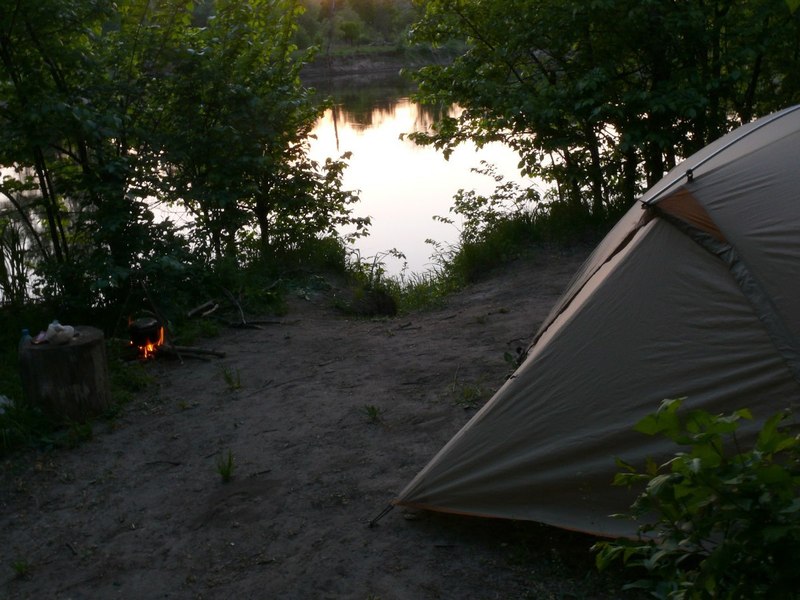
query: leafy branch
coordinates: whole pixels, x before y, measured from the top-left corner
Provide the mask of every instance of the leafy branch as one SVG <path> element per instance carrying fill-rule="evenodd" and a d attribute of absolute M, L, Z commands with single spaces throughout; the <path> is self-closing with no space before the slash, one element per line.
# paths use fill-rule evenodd
<path fill-rule="evenodd" d="M 645 484 L 645 488 L 633 504 L 628 518 L 649 520 L 639 527 L 639 539 L 602 542 L 595 545 L 597 567 L 602 570 L 617 562 L 637 571 L 643 577 L 625 587 L 646 589 L 658 598 L 793 598 L 800 583 L 800 574 L 792 564 L 800 549 L 800 437 L 792 430 L 791 412 L 784 412 L 771 416 L 762 426 L 751 448 L 744 448 L 737 434 L 742 422 L 754 419 L 746 408 L 726 415 L 713 415 L 701 410 L 680 411 L 684 399 L 664 400 L 657 412 L 646 417 L 637 424 L 636 430 L 649 435 L 662 435 L 683 449 L 661 465 L 649 460 L 642 471 L 618 459 L 618 465 L 624 470 L 615 477 L 615 485 L 629 486 Z"/>

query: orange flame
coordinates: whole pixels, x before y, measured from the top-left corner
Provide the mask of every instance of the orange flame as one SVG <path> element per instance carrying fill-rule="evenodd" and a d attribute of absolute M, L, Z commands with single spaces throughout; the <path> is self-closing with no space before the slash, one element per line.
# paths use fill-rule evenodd
<path fill-rule="evenodd" d="M 143 345 L 138 345 L 139 357 L 146 360 L 154 357 L 158 350 L 164 343 L 164 330 L 163 326 L 160 326 L 158 332 L 158 339 L 154 342 L 148 342 Z M 130 345 L 134 345 L 132 341 Z"/>

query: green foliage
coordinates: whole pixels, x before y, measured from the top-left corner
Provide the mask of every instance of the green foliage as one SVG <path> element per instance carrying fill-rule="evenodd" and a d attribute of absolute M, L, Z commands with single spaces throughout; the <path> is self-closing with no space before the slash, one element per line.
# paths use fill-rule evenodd
<path fill-rule="evenodd" d="M 418 12 L 412 0 L 337 0 L 333 3 L 329 0 L 302 0 L 303 14 L 299 20 L 299 26 L 294 38 L 301 49 L 314 45 L 324 47 L 327 52 L 334 52 L 344 44 L 359 43 L 374 46 L 383 46 L 397 44 L 406 38 L 408 31 Z"/>
<path fill-rule="evenodd" d="M 299 83 L 299 69 L 310 55 L 298 52 L 291 40 L 302 10 L 296 0 L 196 3 L 185 0 L 155 3 L 140 0 L 77 4 L 69 0 L 46 0 L 30 7 L 12 3 L 0 7 L 0 127 L 0 165 L 16 165 L 16 174 L 0 181 L 0 287 L 4 301 L 24 302 L 34 280 L 34 295 L 81 316 L 100 310 L 110 327 L 113 313 L 146 283 L 165 313 L 178 314 L 212 277 L 271 262 L 270 269 L 303 264 L 333 238 L 343 245 L 338 229 L 352 224 L 353 236 L 364 234 L 368 219 L 350 219 L 350 206 L 358 197 L 340 184 L 346 159 L 319 164 L 309 159 L 307 135 L 323 106 Z M 180 227 L 166 216 L 175 204 L 191 215 Z"/>
<path fill-rule="evenodd" d="M 31 576 L 32 568 L 28 561 L 24 559 L 17 559 L 12 562 L 12 567 L 14 574 L 17 579 L 27 579 Z"/>
<path fill-rule="evenodd" d="M 222 375 L 225 382 L 229 390 L 234 391 L 238 390 L 242 388 L 240 373 L 239 369 L 232 370 L 232 369 L 225 367 L 222 371 Z"/>
<path fill-rule="evenodd" d="M 361 40 L 361 39 L 364 34 L 361 22 L 357 21 L 345 21 L 340 23 L 339 27 L 342 37 L 348 44 L 353 45 Z"/>
<path fill-rule="evenodd" d="M 375 405 L 368 404 L 362 407 L 362 412 L 366 419 L 368 423 L 373 424 L 379 424 L 383 422 L 383 409 Z"/>
<path fill-rule="evenodd" d="M 39 411 L 18 400 L 12 400 L 11 404 L 5 404 L 0 415 L 0 456 L 6 455 L 21 447 L 49 439 L 56 427 L 54 423 Z"/>
<path fill-rule="evenodd" d="M 799 13 L 790 14 L 784 3 L 767 0 L 748 2 L 669 2 L 557 0 L 423 0 L 424 15 L 413 27 L 414 41 L 442 46 L 457 40 L 466 41 L 466 51 L 450 64 L 425 66 L 417 74 L 420 100 L 435 105 L 459 104 L 463 111 L 440 118 L 433 130 L 412 135 L 417 142 L 433 145 L 447 154 L 467 139 L 479 145 L 495 141 L 504 142 L 519 153 L 521 170 L 552 185 L 556 200 L 572 213 L 587 213 L 596 218 L 630 205 L 645 187 L 654 184 L 671 166 L 736 125 L 800 100 L 800 56 L 795 51 L 800 22 Z"/>
<path fill-rule="evenodd" d="M 159 171 L 154 171 L 151 183 L 166 200 L 183 205 L 198 222 L 192 237 L 200 254 L 218 265 L 235 261 L 239 267 L 251 260 L 284 262 L 291 259 L 298 261 L 320 239 L 337 235 L 337 228 L 353 224 L 356 236 L 362 234 L 369 220 L 349 218 L 349 205 L 358 200 L 355 194 L 342 188 L 341 179 L 347 156 L 320 164 L 308 159 L 308 134 L 323 108 L 299 82 L 299 70 L 308 55 L 297 55 L 291 40 L 300 9 L 289 0 L 280 2 L 217 2 L 215 17 L 206 28 L 192 31 L 187 50 L 174 57 L 176 76 L 163 82 L 157 109 L 171 118 L 161 120 L 160 157 L 173 166 L 173 177 L 165 182 Z"/>
<path fill-rule="evenodd" d="M 496 175 L 493 167 L 484 165 L 483 174 L 493 177 L 498 184 L 494 193 L 489 196 L 482 196 L 473 191 L 459 190 L 454 199 L 454 204 L 450 211 L 460 222 L 459 242 L 456 246 L 445 248 L 431 240 L 435 252 L 434 259 L 448 276 L 463 283 L 472 282 L 495 266 L 507 262 L 523 249 L 540 239 L 535 226 L 535 212 L 539 196 L 533 188 L 522 190 L 513 182 L 502 183 L 502 176 Z M 436 216 L 437 221 L 458 226 L 456 219 L 450 217 Z"/>
<path fill-rule="evenodd" d="M 230 449 L 228 449 L 227 454 L 223 453 L 218 457 L 216 465 L 217 471 L 220 476 L 223 483 L 227 483 L 231 481 L 235 468 L 235 459 Z"/>
<path fill-rule="evenodd" d="M 488 395 L 487 391 L 481 384 L 473 383 L 457 382 L 455 379 L 450 386 L 450 394 L 455 405 L 467 410 L 474 409 L 478 407 L 487 399 Z"/>
<path fill-rule="evenodd" d="M 147 89 L 146 84 L 124 87 L 135 79 L 134 72 L 120 74 L 123 64 L 111 64 L 116 55 L 119 16 L 109 3 L 77 3 L 60 0 L 47 0 L 31 6 L 9 3 L 0 9 L 2 57 L 0 75 L 7 84 L 0 91 L 0 101 L 5 108 L 0 116 L 0 164 L 16 166 L 18 176 L 5 179 L 0 190 L 24 235 L 22 246 L 28 256 L 28 264 L 40 277 L 39 297 L 57 298 L 61 304 L 77 307 L 103 303 L 94 296 L 119 297 L 120 284 L 134 268 L 152 259 L 152 213 L 136 192 L 130 189 L 135 167 L 134 157 L 147 155 L 135 145 L 141 140 L 133 134 L 132 112 L 140 113 L 141 105 L 132 98 Z M 129 55 L 123 66 L 132 67 L 136 60 Z"/>
<path fill-rule="evenodd" d="M 400 313 L 427 308 L 441 304 L 446 296 L 459 288 L 456 281 L 446 276 L 444 270 L 440 267 L 434 266 L 433 270 L 423 273 L 411 273 L 401 272 L 397 278 L 393 278 L 386 286 L 388 291 L 395 298 Z"/>
<path fill-rule="evenodd" d="M 368 259 L 363 259 L 357 250 L 351 251 L 348 257 L 347 266 L 347 271 L 350 281 L 350 289 L 342 296 L 337 299 L 337 306 L 345 312 L 353 315 L 366 317 L 393 316 L 398 312 L 396 297 L 399 288 L 393 278 L 387 276 L 385 261 L 388 257 L 404 260 L 405 256 L 395 248 L 379 253 Z"/>
<path fill-rule="evenodd" d="M 750 448 L 744 448 L 737 434 L 742 421 L 753 419 L 748 410 L 740 410 L 727 415 L 713 415 L 701 410 L 678 412 L 683 400 L 666 400 L 657 412 L 641 420 L 635 429 L 649 435 L 662 435 L 684 448 L 668 461 L 660 465 L 650 461 L 641 472 L 631 465 L 619 462 L 624 469 L 615 479 L 615 485 L 646 486 L 632 507 L 632 518 L 650 520 L 640 527 L 641 539 L 597 543 L 597 566 L 603 569 L 618 561 L 643 576 L 627 587 L 648 589 L 654 597 L 675 599 L 694 598 L 795 598 L 800 580 L 794 561 L 800 552 L 800 437 L 792 429 L 791 413 L 780 413 L 766 420 Z"/>
<path fill-rule="evenodd" d="M 28 287 L 31 277 L 28 256 L 28 252 L 23 225 L 14 216 L 12 212 L 4 216 L 0 216 L 0 297 L 8 303 L 20 306 L 24 304 L 28 295 Z"/>
<path fill-rule="evenodd" d="M 180 339 L 182 344 L 192 345 L 199 339 L 206 338 L 211 338 L 219 336 L 220 332 L 220 324 L 215 320 L 211 319 L 199 318 L 201 319 L 187 320 L 181 323 L 180 332 Z"/>
<path fill-rule="evenodd" d="M 147 371 L 143 364 L 126 362 L 116 357 L 114 347 L 110 345 L 108 349 L 111 395 L 115 404 L 120 406 L 126 404 L 132 400 L 136 394 L 146 390 L 154 381 L 152 377 Z"/>
<path fill-rule="evenodd" d="M 510 378 L 521 365 L 524 361 L 526 357 L 526 353 L 522 347 L 518 347 L 514 353 L 508 351 L 504 352 L 503 358 L 508 368 L 507 378 Z"/>
<path fill-rule="evenodd" d="M 460 365 L 456 370 L 451 383 L 448 387 L 448 394 L 451 400 L 455 405 L 467 410 L 474 409 L 478 407 L 488 398 L 489 394 L 483 385 L 479 383 L 463 381 L 459 377 Z"/>
<path fill-rule="evenodd" d="M 93 438 L 94 429 L 92 421 L 80 422 L 61 419 L 45 414 L 39 409 L 21 400 L 14 399 L 10 404 L 5 405 L 0 413 L 0 456 L 9 455 L 22 448 L 31 447 L 50 449 L 55 448 L 74 448 Z"/>
<path fill-rule="evenodd" d="M 446 295 L 457 290 L 461 284 L 450 277 L 441 263 L 423 273 L 409 273 L 405 265 L 395 277 L 387 274 L 386 259 L 405 260 L 405 256 L 396 249 L 391 249 L 367 258 L 362 258 L 358 252 L 351 252 L 348 258 L 347 271 L 353 282 L 353 297 L 350 302 L 340 302 L 340 307 L 347 312 L 364 314 L 366 316 L 391 316 L 416 310 L 429 308 L 441 303 Z M 360 307 L 368 310 L 358 310 Z"/>
<path fill-rule="evenodd" d="M 434 216 L 437 221 L 460 226 L 458 243 L 451 247 L 444 247 L 431 240 L 435 251 L 434 258 L 443 277 L 458 285 L 477 281 L 494 267 L 505 264 L 529 251 L 537 245 L 571 243 L 582 240 L 595 240 L 606 228 L 611 219 L 605 215 L 595 217 L 582 211 L 572 212 L 565 204 L 551 198 L 542 198 L 534 187 L 522 188 L 514 182 L 508 182 L 490 165 L 484 164 L 476 172 L 493 178 L 496 183 L 495 191 L 486 197 L 473 191 L 459 190 L 454 199 L 454 204 L 450 211 L 454 217 Z"/>
<path fill-rule="evenodd" d="M 391 258 L 401 260 L 405 260 L 405 255 L 395 248 L 378 253 L 371 257 L 363 258 L 358 250 L 351 251 L 348 257 L 348 261 L 347 268 L 352 277 L 358 281 L 365 289 L 380 289 L 387 285 L 386 259 Z"/>

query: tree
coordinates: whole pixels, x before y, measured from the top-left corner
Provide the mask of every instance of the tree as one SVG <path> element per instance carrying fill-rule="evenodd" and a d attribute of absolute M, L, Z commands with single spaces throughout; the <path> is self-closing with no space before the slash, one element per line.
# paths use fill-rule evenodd
<path fill-rule="evenodd" d="M 143 56 L 152 61 L 161 46 L 138 45 L 133 37 L 123 40 L 121 23 L 127 15 L 138 14 L 137 34 L 156 21 L 145 18 L 150 2 L 119 3 L 117 11 L 112 3 L 51 0 L 33 3 L 4 1 L 0 5 L 0 70 L 2 109 L 0 116 L 0 164 L 14 164 L 27 175 L 24 179 L 25 194 L 18 194 L 19 183 L 7 178 L 2 189 L 39 251 L 38 269 L 44 280 L 43 292 L 82 307 L 98 300 L 97 294 L 105 293 L 107 301 L 120 298 L 112 290 L 152 252 L 154 235 L 150 228 L 154 217 L 140 195 L 131 191 L 140 157 L 145 157 L 143 128 L 139 118 L 154 72 L 142 73 Z M 168 24 L 185 16 L 188 3 L 164 3 L 161 15 Z"/>
<path fill-rule="evenodd" d="M 158 105 L 163 114 L 161 145 L 155 153 L 171 168 L 172 178 L 158 191 L 165 198 L 182 204 L 197 218 L 200 248 L 206 248 L 215 261 L 236 260 L 257 229 L 256 250 L 264 260 L 287 255 L 322 236 L 336 235 L 336 226 L 350 222 L 348 205 L 357 200 L 356 195 L 341 190 L 342 163 L 331 161 L 323 167 L 308 159 L 308 135 L 324 107 L 300 84 L 299 73 L 303 61 L 296 60 L 292 41 L 295 31 L 295 17 L 301 9 L 294 0 L 279 2 L 254 0 L 250 2 L 217 1 L 215 17 L 206 28 L 195 32 L 187 48 L 172 59 L 174 76 L 161 85 L 163 96 Z M 365 220 L 356 220 L 363 228 Z"/>
<path fill-rule="evenodd" d="M 266 1 L 121 0 L 117 1 L 42 0 L 36 3 L 0 0 L 0 165 L 16 165 L 25 178 L 4 178 L 0 190 L 38 255 L 37 268 L 44 282 L 43 293 L 82 307 L 123 301 L 133 280 L 179 272 L 182 262 L 218 260 L 243 261 L 244 243 L 260 230 L 260 251 L 265 257 L 280 244 L 288 246 L 334 233 L 336 224 L 348 221 L 348 205 L 356 197 L 341 190 L 341 163 L 319 166 L 308 160 L 305 138 L 321 108 L 299 82 L 300 61 L 291 42 L 300 8 L 295 0 Z M 161 202 L 182 205 L 194 215 L 189 236 L 182 238 L 169 220 L 157 219 L 153 209 Z"/>
<path fill-rule="evenodd" d="M 347 2 L 359 16 L 366 26 L 376 32 L 382 41 L 389 41 L 402 28 L 408 24 L 402 24 L 398 23 L 398 16 L 401 9 L 401 3 L 396 0 L 347 0 Z"/>
<path fill-rule="evenodd" d="M 553 205 L 599 218 L 629 205 L 644 186 L 651 185 L 679 160 L 738 124 L 799 99 L 800 19 L 788 11 L 786 5 L 765 0 L 722 0 L 669 3 L 652 0 L 597 0 L 592 2 L 555 0 L 423 0 L 424 16 L 413 28 L 416 40 L 440 45 L 456 39 L 466 40 L 468 50 L 451 65 L 425 67 L 417 75 L 420 84 L 419 99 L 431 103 L 457 103 L 464 112 L 439 121 L 432 132 L 414 135 L 417 142 L 431 144 L 447 152 L 468 138 L 480 144 L 500 140 L 519 152 L 523 172 L 544 178 L 554 186 Z"/>
<path fill-rule="evenodd" d="M 17 222 L 7 217 L 0 217 L 0 297 L 4 302 L 19 306 L 23 305 L 28 295 L 27 286 L 28 276 L 26 262 L 27 248 L 23 229 Z"/>
<path fill-rule="evenodd" d="M 328 39 L 328 46 L 333 42 L 343 41 L 350 45 L 356 42 L 375 44 L 394 43 L 406 37 L 408 28 L 415 18 L 412 0 L 322 0 L 314 5 L 313 9 Z M 302 26 L 304 31 L 312 30 L 305 18 Z M 307 39 L 309 35 L 301 35 L 301 39 Z M 306 4 L 312 0 L 303 0 Z"/>
<path fill-rule="evenodd" d="M 354 21 L 343 21 L 339 26 L 342 37 L 348 45 L 353 45 L 360 39 L 363 34 L 363 26 L 361 22 L 353 20 Z"/>

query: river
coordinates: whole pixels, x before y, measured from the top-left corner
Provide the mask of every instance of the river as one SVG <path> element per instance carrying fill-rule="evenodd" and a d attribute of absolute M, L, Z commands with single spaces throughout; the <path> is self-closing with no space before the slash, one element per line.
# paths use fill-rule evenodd
<path fill-rule="evenodd" d="M 433 248 L 426 240 L 433 240 L 445 247 L 457 243 L 459 227 L 435 221 L 434 216 L 450 216 L 453 197 L 459 189 L 474 189 L 486 195 L 494 189 L 495 182 L 487 176 L 471 172 L 484 160 L 496 165 L 498 172 L 515 181 L 525 182 L 516 169 L 518 157 L 504 145 L 492 144 L 478 150 L 472 145 L 460 146 L 447 160 L 434 148 L 418 146 L 400 135 L 429 128 L 435 115 L 408 99 L 413 89 L 409 83 L 397 76 L 378 78 L 342 78 L 331 84 L 315 84 L 320 93 L 333 99 L 335 106 L 323 115 L 312 132 L 310 156 L 321 162 L 328 157 L 337 158 L 347 151 L 352 153 L 343 180 L 345 188 L 359 191 L 360 201 L 353 210 L 355 216 L 371 216 L 370 236 L 356 240 L 355 249 L 365 261 L 381 260 L 390 275 L 422 273 L 431 268 Z M 179 224 L 190 219 L 182 207 L 153 206 L 160 218 L 169 217 Z M 386 254 L 391 248 L 402 252 L 407 259 L 401 260 Z M 7 168 L 1 174 L 11 174 Z"/>
<path fill-rule="evenodd" d="M 492 192 L 496 183 L 491 178 L 472 172 L 484 160 L 494 164 L 500 173 L 513 180 L 523 182 L 516 168 L 518 157 L 502 144 L 492 144 L 478 150 L 472 144 L 459 147 L 446 161 L 441 153 L 430 147 L 421 147 L 406 139 L 401 139 L 402 134 L 429 128 L 435 115 L 409 99 L 412 88 L 397 76 L 376 81 L 345 80 L 337 85 L 317 86 L 318 90 L 333 99 L 335 106 L 324 114 L 314 128 L 310 153 L 312 158 L 323 162 L 326 157 L 337 157 L 348 151 L 352 153 L 344 178 L 345 188 L 360 190 L 360 200 L 353 214 L 372 217 L 370 235 L 357 241 L 356 248 L 362 258 L 371 261 L 376 257 L 384 262 L 387 272 L 398 276 L 405 268 L 407 273 L 423 273 L 431 267 L 433 247 L 425 241 L 431 239 L 445 246 L 458 242 L 458 227 L 433 220 L 435 216 L 450 216 L 453 197 L 459 189 L 473 189 L 484 194 Z M 406 262 L 386 255 L 387 251 L 394 248 L 406 255 Z"/>

